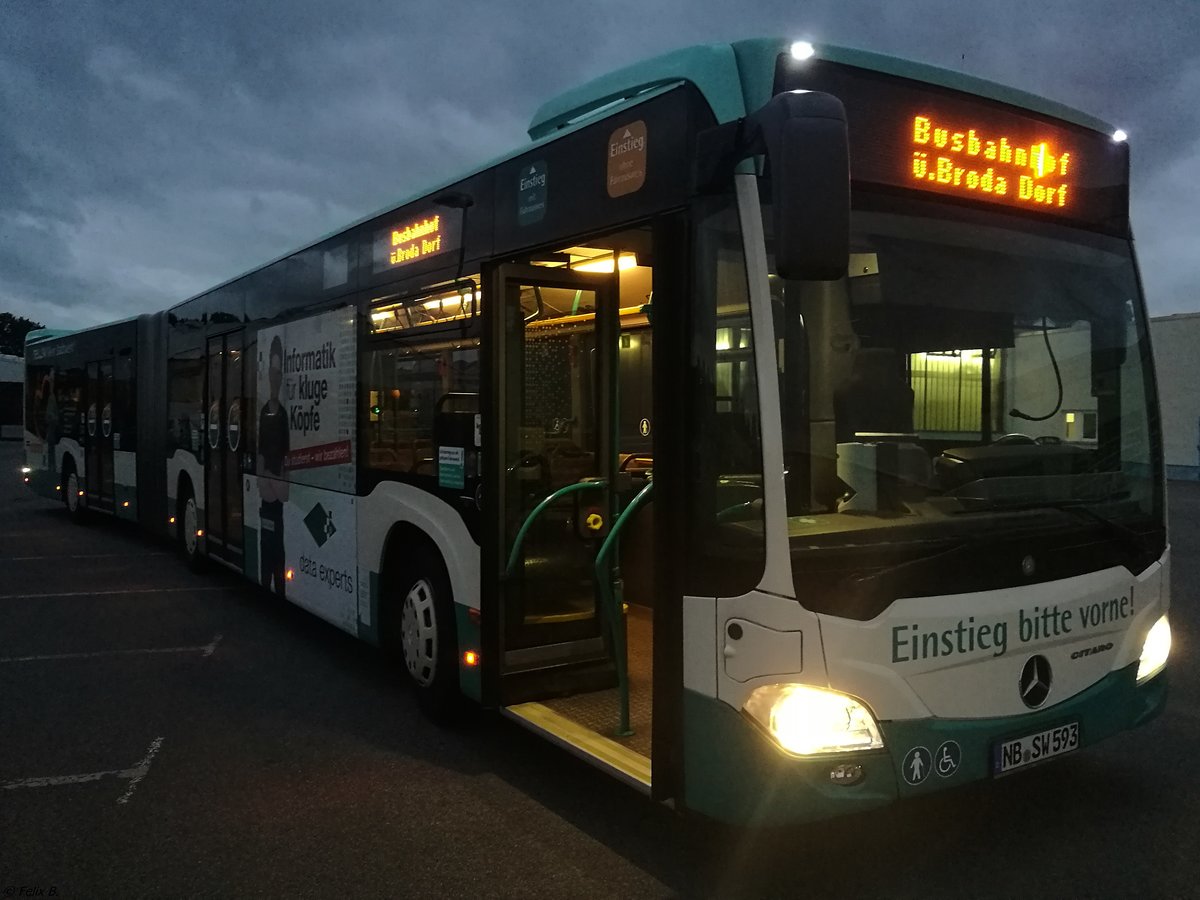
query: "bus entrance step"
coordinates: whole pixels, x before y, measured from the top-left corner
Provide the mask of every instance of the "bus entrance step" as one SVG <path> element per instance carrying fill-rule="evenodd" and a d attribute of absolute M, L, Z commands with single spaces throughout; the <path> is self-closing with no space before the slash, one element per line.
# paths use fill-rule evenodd
<path fill-rule="evenodd" d="M 614 688 L 617 684 L 616 668 L 612 658 L 605 658 L 556 664 L 507 672 L 502 677 L 502 694 L 505 705 Z"/>

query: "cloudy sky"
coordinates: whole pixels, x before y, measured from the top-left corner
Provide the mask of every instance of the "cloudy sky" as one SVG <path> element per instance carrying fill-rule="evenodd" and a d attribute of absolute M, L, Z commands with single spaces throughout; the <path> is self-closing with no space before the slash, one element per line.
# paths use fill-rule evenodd
<path fill-rule="evenodd" d="M 674 0 L 468 2 L 397 0 L 271 0 L 0 0 L 0 307 L 58 327 L 81 326 L 164 307 L 522 143 L 526 122 L 541 101 L 594 75 L 659 52 L 692 43 L 779 34 L 863 48 L 957 69 L 1054 98 L 1122 126 L 1132 137 L 1134 226 L 1151 312 L 1200 311 L 1200 43 L 1200 3 L 1195 0 L 1098 0 L 1070 3 L 1053 0 L 893 0 L 889 2 Z"/>

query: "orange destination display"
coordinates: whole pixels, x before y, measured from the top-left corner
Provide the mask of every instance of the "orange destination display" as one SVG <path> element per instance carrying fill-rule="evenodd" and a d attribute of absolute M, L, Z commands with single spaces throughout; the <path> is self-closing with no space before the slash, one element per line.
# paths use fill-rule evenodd
<path fill-rule="evenodd" d="M 1001 205 L 1116 233 L 1127 231 L 1128 149 L 1126 143 L 1114 141 L 1110 135 L 974 95 L 826 61 L 816 61 L 800 67 L 781 64 L 776 89 L 822 90 L 840 98 L 846 107 L 849 126 L 852 180 L 859 185 L 875 185 L 928 192 L 972 203 Z"/>
<path fill-rule="evenodd" d="M 912 124 L 912 175 L 922 188 L 933 186 L 948 193 L 961 194 L 979 192 L 1000 198 L 1011 197 L 1022 203 L 1067 208 L 1073 196 L 1068 175 L 1073 153 L 1069 148 L 1060 148 L 1044 140 L 1030 146 L 1016 145 L 1005 135 L 990 136 L 987 130 L 961 126 L 958 122 L 940 122 L 930 115 L 915 115 Z"/>

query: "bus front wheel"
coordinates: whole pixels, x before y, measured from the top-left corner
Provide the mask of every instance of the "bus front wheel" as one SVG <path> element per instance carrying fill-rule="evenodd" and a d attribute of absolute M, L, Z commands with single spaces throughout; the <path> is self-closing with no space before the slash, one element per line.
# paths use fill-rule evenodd
<path fill-rule="evenodd" d="M 457 643 L 453 604 L 448 574 L 439 554 L 428 548 L 418 549 L 405 563 L 399 565 L 389 602 L 393 604 L 389 618 L 389 643 L 399 654 L 408 680 L 415 688 L 419 703 L 425 713 L 436 721 L 449 722 L 456 719 L 462 708 L 462 696 L 459 689 L 457 663 Z"/>

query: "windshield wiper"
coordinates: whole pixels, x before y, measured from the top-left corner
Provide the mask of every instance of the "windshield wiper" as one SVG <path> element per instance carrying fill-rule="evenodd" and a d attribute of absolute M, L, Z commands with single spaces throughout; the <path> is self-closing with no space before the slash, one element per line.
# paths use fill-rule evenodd
<path fill-rule="evenodd" d="M 918 556 L 853 577 L 848 581 L 859 588 L 885 577 L 934 563 L 941 564 L 949 562 L 968 550 L 974 551 L 993 543 L 996 537 L 995 531 L 968 535 L 948 546 L 928 554 Z M 1024 512 L 1042 510 L 1054 510 L 1073 514 L 1102 526 L 1110 535 L 1122 540 L 1133 547 L 1140 555 L 1147 555 L 1150 550 L 1149 539 L 1144 534 L 1106 517 L 1083 505 L 1068 502 L 1064 503 L 1043 503 L 1001 507 L 1002 512 Z M 1006 537 L 1014 536 L 1010 532 Z"/>
<path fill-rule="evenodd" d="M 1031 504 L 1012 508 L 1026 510 L 1049 509 L 1071 513 L 1101 525 L 1110 535 L 1123 540 L 1134 547 L 1140 554 L 1147 554 L 1150 549 L 1149 540 L 1145 534 L 1098 513 L 1081 502 L 1068 502 Z"/>
<path fill-rule="evenodd" d="M 865 573 L 853 576 L 849 580 L 854 586 L 862 586 L 883 577 L 936 562 L 945 562 L 949 559 L 959 555 L 967 549 L 977 549 L 985 542 L 982 536 L 972 536 L 954 541 L 951 545 L 927 554 L 916 556 L 888 566 L 881 567 Z"/>
<path fill-rule="evenodd" d="M 1085 501 L 1046 501 L 1029 503 L 1005 505 L 988 508 L 986 511 L 1006 512 L 1035 512 L 1041 510 L 1049 510 L 1071 514 L 1099 525 L 1112 537 L 1120 540 L 1143 556 L 1151 551 L 1149 536 L 1101 514 L 1087 506 Z M 984 512 L 984 508 L 972 512 Z"/>

